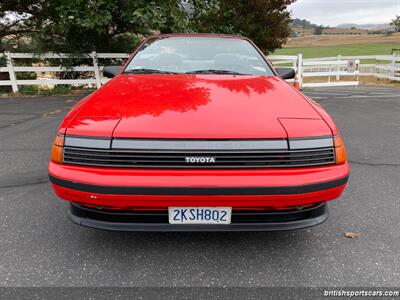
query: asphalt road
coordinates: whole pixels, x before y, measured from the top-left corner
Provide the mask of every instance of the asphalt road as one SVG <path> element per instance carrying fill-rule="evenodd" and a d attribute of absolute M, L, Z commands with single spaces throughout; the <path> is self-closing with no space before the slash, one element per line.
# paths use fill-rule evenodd
<path fill-rule="evenodd" d="M 296 231 L 245 233 L 132 233 L 108 232 L 80 227 L 71 223 L 67 217 L 68 204 L 56 198 L 49 186 L 46 170 L 50 146 L 58 125 L 65 113 L 77 101 L 78 97 L 14 98 L 0 98 L 0 286 L 324 286 L 387 286 L 400 286 L 400 89 L 360 87 L 333 90 L 311 91 L 305 92 L 322 104 L 335 119 L 346 141 L 351 167 L 350 185 L 340 200 L 330 203 L 330 219 L 320 226 Z M 353 240 L 343 236 L 346 231 L 358 233 L 358 238 Z"/>

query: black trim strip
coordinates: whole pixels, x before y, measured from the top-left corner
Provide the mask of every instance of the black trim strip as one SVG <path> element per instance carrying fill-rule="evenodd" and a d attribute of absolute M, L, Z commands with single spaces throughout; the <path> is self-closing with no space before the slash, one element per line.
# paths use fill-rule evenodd
<path fill-rule="evenodd" d="M 334 180 L 320 183 L 297 186 L 255 187 L 172 187 L 153 187 L 119 186 L 110 186 L 86 184 L 62 179 L 49 175 L 50 181 L 54 184 L 62 187 L 85 192 L 89 192 L 101 194 L 124 195 L 207 195 L 211 196 L 224 195 L 279 195 L 300 194 L 314 192 L 342 186 L 348 182 L 348 176 Z"/>

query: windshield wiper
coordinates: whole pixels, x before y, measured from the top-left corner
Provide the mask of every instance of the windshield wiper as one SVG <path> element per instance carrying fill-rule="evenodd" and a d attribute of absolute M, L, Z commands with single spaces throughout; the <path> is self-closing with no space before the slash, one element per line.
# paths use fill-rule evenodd
<path fill-rule="evenodd" d="M 222 74 L 239 75 L 248 75 L 250 74 L 245 74 L 234 71 L 225 70 L 211 69 L 208 69 L 204 70 L 197 70 L 186 72 L 186 74 Z"/>
<path fill-rule="evenodd" d="M 126 70 L 122 73 L 140 74 L 178 74 L 178 73 L 170 71 L 166 71 L 154 69 L 139 68 L 141 69 L 134 69 Z"/>

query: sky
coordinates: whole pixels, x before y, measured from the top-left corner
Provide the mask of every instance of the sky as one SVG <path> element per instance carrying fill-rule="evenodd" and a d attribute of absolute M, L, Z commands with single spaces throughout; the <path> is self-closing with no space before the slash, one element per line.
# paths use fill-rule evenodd
<path fill-rule="evenodd" d="M 334 26 L 345 23 L 366 24 L 372 24 L 389 23 L 396 15 L 400 15 L 400 0 L 298 0 L 293 4 L 289 8 L 294 18 L 306 19 L 316 24 Z"/>

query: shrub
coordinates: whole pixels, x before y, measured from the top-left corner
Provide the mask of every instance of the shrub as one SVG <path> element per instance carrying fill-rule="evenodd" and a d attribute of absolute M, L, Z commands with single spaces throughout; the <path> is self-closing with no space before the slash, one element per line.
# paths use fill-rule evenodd
<path fill-rule="evenodd" d="M 70 89 L 71 91 L 71 86 L 67 85 L 57 85 L 52 89 L 48 91 L 52 94 L 64 94 L 69 93 Z"/>
<path fill-rule="evenodd" d="M 19 92 L 23 94 L 27 94 L 29 95 L 36 94 L 40 91 L 39 90 L 38 86 L 34 85 L 23 85 L 18 87 L 19 88 Z"/>

